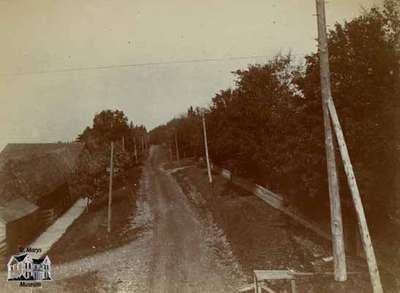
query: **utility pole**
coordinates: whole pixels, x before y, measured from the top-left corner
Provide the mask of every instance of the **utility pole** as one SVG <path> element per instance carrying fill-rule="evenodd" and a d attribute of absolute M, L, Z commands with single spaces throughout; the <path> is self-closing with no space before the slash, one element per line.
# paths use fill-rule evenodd
<path fill-rule="evenodd" d="M 173 143 L 169 142 L 169 151 L 170 159 L 171 163 L 173 159 L 172 152 L 172 144 Z"/>
<path fill-rule="evenodd" d="M 175 129 L 175 141 L 176 153 L 176 157 L 179 164 L 180 158 L 179 153 L 178 140 L 177 136 L 177 132 Z"/>
<path fill-rule="evenodd" d="M 114 143 L 112 140 L 111 145 L 110 163 L 109 174 L 109 189 L 108 208 L 108 213 L 107 228 L 107 232 L 110 233 L 111 231 L 111 214 L 112 198 L 112 194 L 113 176 L 113 159 L 114 147 Z"/>
<path fill-rule="evenodd" d="M 367 224 L 365 214 L 357 184 L 344 137 L 337 114 L 333 99 L 329 99 L 328 104 L 329 110 L 338 142 L 339 148 L 347 178 L 348 183 L 352 196 L 356 212 L 362 241 L 368 265 L 370 277 L 374 293 L 383 293 L 383 290 L 374 251 Z"/>
<path fill-rule="evenodd" d="M 134 137 L 134 150 L 135 162 L 137 165 L 138 161 L 138 155 L 137 150 L 136 137 Z"/>
<path fill-rule="evenodd" d="M 346 260 L 343 236 L 343 229 L 340 198 L 335 156 L 335 151 L 328 106 L 327 104 L 331 97 L 330 73 L 326 26 L 325 5 L 325 0 L 316 0 L 316 5 L 318 25 L 318 43 L 319 47 L 320 75 L 323 113 L 325 137 L 325 146 L 328 178 L 331 218 L 332 245 L 333 249 L 334 263 L 335 281 L 346 281 L 347 277 L 346 264 Z"/>
<path fill-rule="evenodd" d="M 209 183 L 212 184 L 212 176 L 210 163 L 208 149 L 208 144 L 207 135 L 205 118 L 205 114 L 203 112 L 202 117 L 204 142 L 206 158 L 208 174 L 209 179 Z"/>
<path fill-rule="evenodd" d="M 122 137 L 122 149 L 124 153 L 125 151 L 125 140 L 123 135 Z"/>

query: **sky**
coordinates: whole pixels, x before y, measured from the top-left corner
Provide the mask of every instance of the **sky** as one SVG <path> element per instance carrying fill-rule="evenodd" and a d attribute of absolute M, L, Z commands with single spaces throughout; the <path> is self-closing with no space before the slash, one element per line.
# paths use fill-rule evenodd
<path fill-rule="evenodd" d="M 234 76 L 231 72 L 255 63 L 263 63 L 278 52 L 286 53 L 290 50 L 300 60 L 304 54 L 316 51 L 317 31 L 314 0 L 253 0 L 249 1 L 229 0 L 84 0 L 0 0 L 0 149 L 9 142 L 41 142 L 72 141 L 86 126 L 91 125 L 94 114 L 104 109 L 122 109 L 134 124 L 143 124 L 150 129 L 184 113 L 189 106 L 206 106 L 217 91 L 234 86 Z M 327 23 L 331 25 L 360 15 L 363 7 L 368 8 L 374 5 L 380 5 L 382 0 L 330 0 L 327 4 Z"/>

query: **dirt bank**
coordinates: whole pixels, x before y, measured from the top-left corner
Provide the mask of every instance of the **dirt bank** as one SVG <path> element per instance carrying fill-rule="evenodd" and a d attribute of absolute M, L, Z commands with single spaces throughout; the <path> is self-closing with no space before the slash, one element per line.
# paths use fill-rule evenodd
<path fill-rule="evenodd" d="M 319 238 L 312 233 L 296 223 L 285 215 L 269 206 L 256 197 L 237 187 L 232 185 L 220 176 L 214 176 L 214 183 L 212 189 L 207 183 L 206 170 L 195 167 L 190 167 L 173 173 L 192 203 L 207 212 L 211 212 L 214 220 L 226 235 L 234 254 L 238 259 L 251 283 L 252 270 L 259 269 L 291 269 L 302 272 L 311 272 L 320 273 L 334 271 L 332 262 L 325 262 L 322 258 L 331 256 L 329 243 Z M 359 274 L 349 276 L 349 280 L 343 287 L 333 281 L 333 277 L 320 275 L 304 278 L 298 281 L 299 292 L 371 292 L 368 272 L 364 261 L 357 258 L 348 257 L 348 270 Z M 282 290 L 287 284 L 280 283 L 273 285 L 277 289 Z"/>
<path fill-rule="evenodd" d="M 136 193 L 141 172 L 140 166 L 127 171 L 127 177 L 126 184 L 113 192 L 111 233 L 107 233 L 107 201 L 86 212 L 73 223 L 59 241 L 53 245 L 48 254 L 54 264 L 72 261 L 107 250 L 120 246 L 134 239 L 140 227 L 136 228 L 131 226 L 131 222 L 134 218 L 136 214 Z"/>

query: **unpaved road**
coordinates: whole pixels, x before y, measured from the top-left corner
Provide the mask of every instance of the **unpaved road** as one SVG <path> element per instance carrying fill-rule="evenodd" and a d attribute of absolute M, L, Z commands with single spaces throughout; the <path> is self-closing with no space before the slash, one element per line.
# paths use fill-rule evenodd
<path fill-rule="evenodd" d="M 123 246 L 74 261 L 52 267 L 54 282 L 44 283 L 42 289 L 37 288 L 32 291 L 39 293 L 60 292 L 128 292 L 143 293 L 147 292 L 184 293 L 203 293 L 236 292 L 237 288 L 244 283 L 244 278 L 239 265 L 235 259 L 223 232 L 213 222 L 212 217 L 199 213 L 184 193 L 169 171 L 163 170 L 162 166 L 167 160 L 166 152 L 160 147 L 154 146 L 150 149 L 150 154 L 144 165 L 137 202 L 137 210 L 135 219 L 130 223 L 135 227 L 142 227 L 143 231 L 136 239 Z M 15 284 L 6 282 L 6 274 L 0 273 L 0 292 L 31 292 L 31 288 L 22 288 Z"/>
<path fill-rule="evenodd" d="M 208 238 L 211 227 L 206 227 L 205 222 L 196 211 L 171 175 L 162 169 L 162 164 L 166 158 L 160 147 L 153 147 L 144 174 L 148 178 L 150 187 L 148 201 L 154 217 L 153 236 L 153 254 L 150 266 L 149 292 L 234 292 L 238 282 L 235 276 L 235 271 L 233 267 L 228 267 L 221 257 L 217 247 L 213 246 L 213 241 Z"/>

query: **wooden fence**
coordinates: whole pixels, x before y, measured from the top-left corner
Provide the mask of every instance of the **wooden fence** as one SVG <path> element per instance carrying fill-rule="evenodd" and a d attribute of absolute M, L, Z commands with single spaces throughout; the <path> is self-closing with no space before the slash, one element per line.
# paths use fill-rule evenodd
<path fill-rule="evenodd" d="M 253 194 L 268 204 L 272 207 L 281 211 L 292 219 L 306 228 L 314 232 L 321 237 L 327 240 L 331 241 L 331 236 L 329 232 L 325 230 L 316 223 L 306 218 L 297 211 L 289 206 L 284 200 L 283 197 L 269 190 L 262 186 L 258 185 L 240 177 L 235 175 L 230 171 L 226 169 L 215 166 L 213 166 L 213 170 L 220 174 L 220 175 L 234 184 Z"/>

